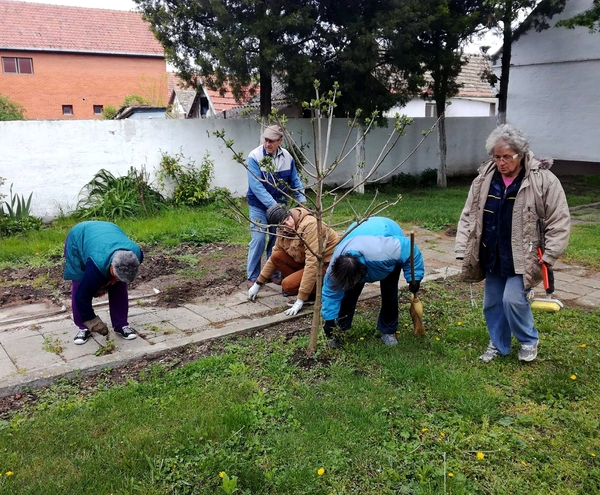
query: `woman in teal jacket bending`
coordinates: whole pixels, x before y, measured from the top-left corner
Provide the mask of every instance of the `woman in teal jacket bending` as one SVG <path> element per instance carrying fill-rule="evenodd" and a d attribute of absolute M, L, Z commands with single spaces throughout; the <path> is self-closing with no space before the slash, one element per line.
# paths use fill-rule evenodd
<path fill-rule="evenodd" d="M 110 317 L 115 333 L 127 340 L 136 339 L 136 334 L 128 324 L 128 293 L 127 284 L 132 282 L 137 275 L 139 266 L 143 259 L 143 254 L 139 246 L 128 238 L 126 234 L 115 224 L 102 221 L 87 221 L 75 225 L 68 234 L 65 242 L 64 255 L 66 260 L 63 279 L 72 281 L 71 301 L 74 322 L 79 330 L 73 341 L 78 345 L 86 343 L 93 331 L 107 336 L 108 330 L 106 325 L 95 313 L 92 306 L 92 299 L 108 293 Z"/>

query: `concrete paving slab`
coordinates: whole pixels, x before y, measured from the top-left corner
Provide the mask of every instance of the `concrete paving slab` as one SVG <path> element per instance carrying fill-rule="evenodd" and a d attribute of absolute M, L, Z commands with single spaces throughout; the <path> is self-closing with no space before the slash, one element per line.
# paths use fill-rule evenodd
<path fill-rule="evenodd" d="M 194 312 L 186 308 L 168 308 L 160 311 L 161 320 L 161 324 L 167 323 L 180 330 L 188 330 L 205 326 L 210 324 L 209 320 Z"/>
<path fill-rule="evenodd" d="M 249 317 L 263 313 L 269 311 L 274 308 L 278 308 L 281 304 L 273 306 L 270 306 L 268 303 L 271 298 L 264 298 L 259 301 L 251 302 L 246 300 L 246 303 L 235 306 L 234 310 L 240 313 L 241 317 Z M 288 306 L 284 304 L 286 308 Z M 278 298 L 281 299 L 281 296 Z M 277 297 L 279 296 L 272 296 Z"/>
<path fill-rule="evenodd" d="M 222 308 L 217 308 L 210 311 L 206 311 L 201 313 L 197 313 L 208 320 L 212 323 L 217 323 L 242 317 L 240 313 L 230 308 L 220 307 Z M 189 304 L 184 306 L 194 312 L 196 312 L 194 305 Z"/>
<path fill-rule="evenodd" d="M 84 356 L 93 356 L 96 351 L 101 345 L 105 345 L 106 341 L 105 337 L 93 334 L 86 344 L 82 345 L 78 345 L 74 344 L 73 339 L 77 333 L 73 325 L 72 329 L 67 330 L 59 325 L 44 325 L 39 331 L 49 346 L 56 348 L 60 346 L 62 349 L 59 353 L 60 357 L 65 361 L 69 361 Z"/>
<path fill-rule="evenodd" d="M 2 342 L 4 349 L 19 370 L 25 370 L 29 371 L 64 363 L 65 361 L 59 356 L 43 349 L 44 343 L 44 339 L 41 334 L 37 333 L 26 338 L 16 339 L 9 342 Z"/>
<path fill-rule="evenodd" d="M 34 303 L 17 306 L 12 306 L 4 308 L 0 308 L 0 326 L 9 325 L 16 325 L 24 321 L 28 321 L 32 319 L 50 316 L 65 313 L 67 310 L 66 306 L 49 303 Z"/>
<path fill-rule="evenodd" d="M 580 281 L 579 284 L 585 287 L 588 287 L 594 289 L 600 289 L 600 276 L 598 275 L 594 275 L 587 278 L 585 278 Z"/>
<path fill-rule="evenodd" d="M 0 379 L 9 376 L 18 372 L 18 368 L 14 364 L 8 357 L 9 356 L 5 355 L 0 357 Z"/>

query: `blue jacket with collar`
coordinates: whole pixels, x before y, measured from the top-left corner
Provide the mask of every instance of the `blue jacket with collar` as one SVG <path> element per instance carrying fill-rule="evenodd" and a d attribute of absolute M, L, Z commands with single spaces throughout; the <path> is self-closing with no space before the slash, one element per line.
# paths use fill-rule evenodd
<path fill-rule="evenodd" d="M 248 170 L 248 187 L 247 197 L 249 205 L 260 208 L 265 211 L 271 206 L 277 204 L 284 204 L 288 202 L 288 198 L 278 189 L 283 189 L 288 195 L 293 197 L 300 203 L 306 203 L 304 188 L 297 173 L 294 159 L 288 151 L 280 147 L 274 156 L 268 155 L 262 144 L 249 154 L 247 162 Z M 273 164 L 273 171 L 267 171 L 262 161 L 267 157 Z"/>

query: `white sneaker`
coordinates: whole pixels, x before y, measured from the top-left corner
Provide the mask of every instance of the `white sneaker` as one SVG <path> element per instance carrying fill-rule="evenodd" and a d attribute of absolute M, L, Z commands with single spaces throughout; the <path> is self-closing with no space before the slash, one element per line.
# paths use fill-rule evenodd
<path fill-rule="evenodd" d="M 397 338 L 396 338 L 394 334 L 382 334 L 381 338 L 385 345 L 388 346 L 394 346 L 398 344 Z"/>
<path fill-rule="evenodd" d="M 530 345 L 522 345 L 520 351 L 519 349 L 518 358 L 520 361 L 529 362 L 533 361 L 537 356 L 537 351 L 538 343 Z"/>
<path fill-rule="evenodd" d="M 121 336 L 123 339 L 128 340 L 132 340 L 136 338 L 137 336 L 135 332 L 133 331 L 129 325 L 127 325 L 118 330 L 115 329 L 115 333 Z"/>
<path fill-rule="evenodd" d="M 488 347 L 485 352 L 485 353 L 480 356 L 479 355 L 479 360 L 485 363 L 489 362 L 501 354 L 499 353 L 498 349 L 495 346 L 492 341 L 490 341 Z"/>
<path fill-rule="evenodd" d="M 74 338 L 74 344 L 78 345 L 82 345 L 86 343 L 91 335 L 91 332 L 87 329 L 80 329 Z"/>

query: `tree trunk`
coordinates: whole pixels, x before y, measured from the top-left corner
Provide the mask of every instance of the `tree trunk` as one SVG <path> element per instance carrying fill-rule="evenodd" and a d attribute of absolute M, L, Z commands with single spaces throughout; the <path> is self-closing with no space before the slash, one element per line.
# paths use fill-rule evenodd
<path fill-rule="evenodd" d="M 511 24 L 512 14 L 512 2 L 508 1 L 505 5 L 505 10 L 503 18 L 503 41 L 501 67 L 500 85 L 498 97 L 498 106 L 497 125 L 501 125 L 506 123 L 507 105 L 508 90 L 510 70 L 510 66 L 512 51 L 512 28 Z"/>
<path fill-rule="evenodd" d="M 356 172 L 353 180 L 355 191 L 360 194 L 364 194 L 363 174 L 364 170 L 365 160 L 365 141 L 362 136 L 364 132 L 364 125 L 360 121 L 357 127 L 356 142 L 357 143 L 356 150 Z"/>
<path fill-rule="evenodd" d="M 445 120 L 445 116 L 443 113 L 438 124 L 438 145 L 439 165 L 437 177 L 437 183 L 438 187 L 443 188 L 447 188 L 447 169 L 446 160 L 447 144 L 446 139 Z"/>

